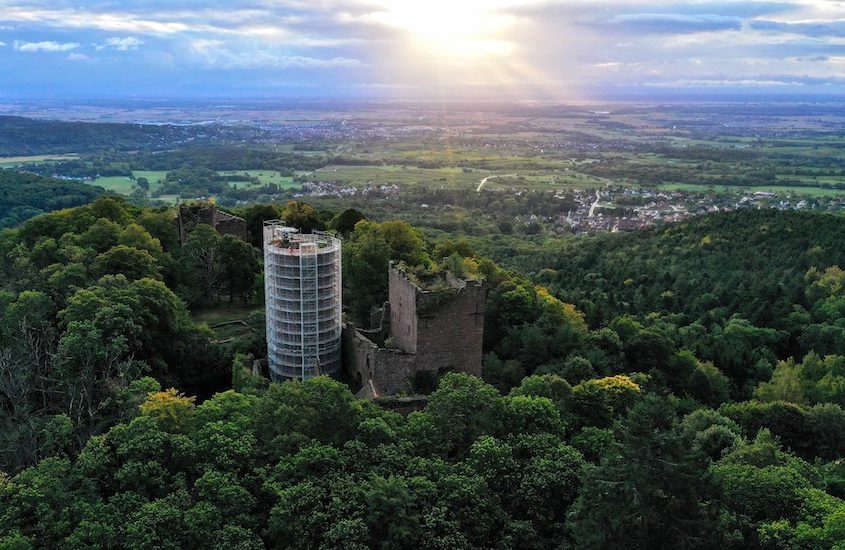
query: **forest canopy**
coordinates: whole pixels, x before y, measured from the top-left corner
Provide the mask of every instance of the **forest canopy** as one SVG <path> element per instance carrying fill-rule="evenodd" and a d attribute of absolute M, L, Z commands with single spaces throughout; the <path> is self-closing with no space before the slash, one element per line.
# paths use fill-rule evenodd
<path fill-rule="evenodd" d="M 222 342 L 194 313 L 224 303 L 261 305 L 261 255 L 253 245 L 199 224 L 180 247 L 176 239 L 172 210 L 136 207 L 106 195 L 85 206 L 37 216 L 0 236 L 0 548 L 560 548 L 839 548 L 845 531 L 845 345 L 845 284 L 842 225 L 832 216 L 767 212 L 720 214 L 632 235 L 560 239 L 543 244 L 499 238 L 431 238 L 404 220 L 375 221 L 358 211 L 331 212 L 299 202 L 243 208 L 252 243 L 264 217 L 282 217 L 298 227 L 334 229 L 344 235 L 344 287 L 347 321 L 367 328 L 386 295 L 388 261 L 400 262 L 415 278 L 448 270 L 488 284 L 483 379 L 445 371 L 433 382 L 425 405 L 407 415 L 393 411 L 394 402 L 359 400 L 349 384 L 327 378 L 271 384 L 252 373 L 252 360 L 265 352 L 260 314 L 250 336 Z"/>
<path fill-rule="evenodd" d="M 0 169 L 0 229 L 16 226 L 28 219 L 46 212 L 79 206 L 89 203 L 104 192 L 102 188 L 77 182 L 56 180 L 16 171 Z"/>

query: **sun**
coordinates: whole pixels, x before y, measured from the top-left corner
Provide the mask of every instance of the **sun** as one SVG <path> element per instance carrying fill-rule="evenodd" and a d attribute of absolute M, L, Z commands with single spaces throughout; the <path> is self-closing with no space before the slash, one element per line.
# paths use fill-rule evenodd
<path fill-rule="evenodd" d="M 429 0 L 425 2 L 415 1 L 399 1 L 385 2 L 384 21 L 392 26 L 407 32 L 410 46 L 424 54 L 466 59 L 509 55 L 513 48 L 513 44 L 504 38 L 504 33 L 511 22 L 511 18 L 496 11 L 493 2 L 482 0 Z"/>

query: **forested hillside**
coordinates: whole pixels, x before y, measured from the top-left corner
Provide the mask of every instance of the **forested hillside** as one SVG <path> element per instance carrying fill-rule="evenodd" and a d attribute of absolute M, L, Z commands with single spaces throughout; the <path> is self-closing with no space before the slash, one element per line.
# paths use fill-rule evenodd
<path fill-rule="evenodd" d="M 10 156 L 93 152 L 98 151 L 123 151 L 141 149 L 158 149 L 182 143 L 200 141 L 212 141 L 216 139 L 241 139 L 255 136 L 257 131 L 251 128 L 210 125 L 194 126 L 112 123 L 99 123 L 47 120 L 8 116 L 0 116 L 0 156 Z"/>
<path fill-rule="evenodd" d="M 640 315 L 656 312 L 676 313 L 691 321 L 703 319 L 710 313 L 736 313 L 755 323 L 781 328 L 795 303 L 807 305 L 803 293 L 807 271 L 812 267 L 822 270 L 833 265 L 845 265 L 845 224 L 842 217 L 816 215 L 811 213 L 760 210 L 719 213 L 639 232 L 615 234 L 604 233 L 578 239 L 548 239 L 541 242 L 502 236 L 479 239 L 478 248 L 504 265 L 533 276 L 558 296 L 584 310 L 592 326 L 621 313 Z"/>
<path fill-rule="evenodd" d="M 723 369 L 738 386 L 767 379 L 775 358 L 802 357 L 812 350 L 822 355 L 845 352 L 845 311 L 839 286 L 843 276 L 838 266 L 845 266 L 845 224 L 841 217 L 805 213 L 764 210 L 714 214 L 637 233 L 600 235 L 574 239 L 549 239 L 540 243 L 524 239 L 492 237 L 472 241 L 479 250 L 503 264 L 515 268 L 549 289 L 553 295 L 583 311 L 589 324 L 595 328 L 621 323 L 620 316 L 631 315 L 652 331 Z"/>
<path fill-rule="evenodd" d="M 357 211 L 321 212 L 304 203 L 242 208 L 254 244 L 263 219 L 281 217 L 302 229 L 325 228 L 344 234 L 344 288 L 347 322 L 367 326 L 386 296 L 388 261 L 403 261 L 409 275 L 424 280 L 445 270 L 486 281 L 490 289 L 486 312 L 484 379 L 446 372 L 416 389 L 432 392 L 425 409 L 404 416 L 353 396 L 354 388 L 326 378 L 270 385 L 249 374 L 250 358 L 264 353 L 261 335 L 222 343 L 189 313 L 222 300 L 260 303 L 260 253 L 252 246 L 199 225 L 182 248 L 176 244 L 171 211 L 135 208 L 111 196 L 86 206 L 41 216 L 0 235 L 0 472 L 0 548 L 728 548 L 840 548 L 845 537 L 845 278 L 840 219 L 824 215 L 757 212 L 715 215 L 638 234 L 547 241 L 479 239 L 427 241 L 418 230 L 401 221 L 373 222 Z"/>
<path fill-rule="evenodd" d="M 0 236 L 0 310 L 3 314 L 0 335 L 0 470 L 12 472 L 37 460 L 49 446 L 50 431 L 66 424 L 69 449 L 81 447 L 89 437 L 134 414 L 137 400 L 145 398 L 149 377 L 204 397 L 230 384 L 232 354 L 242 349 L 216 345 L 208 328 L 193 321 L 185 304 L 202 305 L 220 296 L 251 301 L 260 264 L 255 248 L 231 236 L 222 237 L 206 225 L 195 230 L 182 248 L 177 245 L 172 211 L 135 209 L 115 197 L 101 197 L 90 205 L 39 216 Z M 263 343 L 240 341 L 243 351 L 261 350 Z"/>
<path fill-rule="evenodd" d="M 0 228 L 13 227 L 30 218 L 45 212 L 87 204 L 105 191 L 101 188 L 76 182 L 64 181 L 9 170 L 0 170 Z"/>

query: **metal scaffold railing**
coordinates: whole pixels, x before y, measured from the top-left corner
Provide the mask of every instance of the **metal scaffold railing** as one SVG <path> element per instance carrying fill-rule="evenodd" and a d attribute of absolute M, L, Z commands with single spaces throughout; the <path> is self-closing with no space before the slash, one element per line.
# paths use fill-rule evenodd
<path fill-rule="evenodd" d="M 317 256 L 315 243 L 303 243 L 300 248 L 300 313 L 302 321 L 302 361 L 303 369 L 302 373 L 303 379 L 319 375 L 320 356 L 318 311 Z"/>
<path fill-rule="evenodd" d="M 341 307 L 341 245 L 340 240 L 325 233 L 300 234 L 276 220 L 265 222 L 264 233 L 265 281 L 268 358 L 271 375 L 274 380 L 294 378 L 305 379 L 322 374 L 333 374 L 340 370 Z"/>

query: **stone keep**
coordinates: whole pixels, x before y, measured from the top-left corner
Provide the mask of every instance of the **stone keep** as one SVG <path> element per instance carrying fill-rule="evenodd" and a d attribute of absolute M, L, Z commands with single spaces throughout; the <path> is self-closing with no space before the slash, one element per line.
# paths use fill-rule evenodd
<path fill-rule="evenodd" d="M 391 266 L 389 272 L 389 331 L 355 331 L 346 341 L 354 365 L 353 374 L 361 381 L 364 395 L 375 396 L 414 392 L 414 378 L 425 372 L 436 374 L 448 371 L 466 372 L 477 376 L 481 376 L 485 301 L 488 289 L 483 281 L 459 279 L 447 273 L 444 281 L 447 285 L 436 290 L 420 288 L 403 270 Z M 382 346 L 379 338 L 389 336 Z"/>

